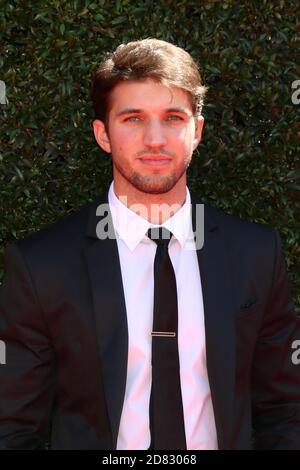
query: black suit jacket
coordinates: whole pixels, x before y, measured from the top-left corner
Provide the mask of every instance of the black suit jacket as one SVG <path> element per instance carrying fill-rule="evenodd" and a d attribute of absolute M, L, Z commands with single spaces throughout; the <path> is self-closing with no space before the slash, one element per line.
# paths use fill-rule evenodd
<path fill-rule="evenodd" d="M 50 418 L 52 422 L 51 445 L 53 449 L 115 449 L 125 392 L 127 365 L 128 339 L 126 309 L 116 240 L 99 240 L 96 235 L 96 209 L 101 200 L 38 233 L 10 245 L 6 251 L 6 276 L 0 291 L 0 339 L 6 342 L 6 365 L 0 365 L 0 449 L 43 449 Z M 286 274 L 278 232 L 270 227 L 243 221 L 205 204 L 205 232 L 204 247 L 197 251 L 203 291 L 208 374 L 211 390 L 219 449 L 300 449 L 300 366 L 292 363 L 292 342 L 300 337 L 300 321 L 293 308 L 289 281 Z"/>

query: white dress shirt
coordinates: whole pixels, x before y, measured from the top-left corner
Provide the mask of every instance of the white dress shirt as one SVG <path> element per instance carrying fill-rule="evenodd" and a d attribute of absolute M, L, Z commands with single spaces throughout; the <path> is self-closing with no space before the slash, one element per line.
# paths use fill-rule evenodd
<path fill-rule="evenodd" d="M 126 305 L 129 340 L 126 389 L 117 442 L 117 450 L 137 450 L 148 449 L 150 445 L 149 407 L 151 388 L 151 335 L 153 319 L 153 306 L 154 286 L 153 267 L 157 244 L 145 235 L 149 228 L 157 226 L 126 207 L 115 195 L 113 181 L 108 192 L 108 199 L 117 240 Z M 167 229 L 174 235 L 169 244 L 169 253 L 176 277 L 178 300 L 178 341 L 181 383 L 187 450 L 202 449 L 217 449 L 217 436 L 206 363 L 205 328 L 201 282 L 196 250 L 184 249 L 191 231 L 190 194 L 186 186 L 186 200 L 182 207 L 171 217 L 162 224 Z"/>

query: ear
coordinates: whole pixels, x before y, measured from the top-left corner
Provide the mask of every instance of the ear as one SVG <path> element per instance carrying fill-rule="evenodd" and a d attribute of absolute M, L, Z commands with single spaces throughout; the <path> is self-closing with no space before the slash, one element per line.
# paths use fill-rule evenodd
<path fill-rule="evenodd" d="M 94 136 L 98 144 L 105 152 L 110 153 L 111 153 L 111 147 L 109 138 L 105 129 L 105 127 L 104 123 L 100 120 L 94 120 L 93 123 Z"/>
<path fill-rule="evenodd" d="M 193 150 L 195 150 L 200 142 L 201 141 L 202 133 L 204 123 L 204 119 L 201 115 L 198 119 L 197 117 L 196 125 L 195 134 L 193 145 Z"/>

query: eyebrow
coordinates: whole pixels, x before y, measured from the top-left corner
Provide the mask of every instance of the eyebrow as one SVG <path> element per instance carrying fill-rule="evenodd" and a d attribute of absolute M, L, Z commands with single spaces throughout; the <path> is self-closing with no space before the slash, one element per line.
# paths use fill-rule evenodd
<path fill-rule="evenodd" d="M 169 108 L 165 111 L 171 113 L 172 112 L 185 114 L 190 115 L 192 115 L 192 112 L 188 109 L 183 108 L 179 107 L 172 107 L 174 108 Z"/>
<path fill-rule="evenodd" d="M 143 112 L 143 110 L 142 109 L 130 108 L 125 108 L 116 114 L 117 117 L 127 114 L 138 114 Z M 188 110 L 180 107 L 171 107 L 173 108 L 168 108 L 164 110 L 167 113 L 175 112 L 176 113 L 182 113 L 188 115 L 192 115 L 191 111 Z"/>
<path fill-rule="evenodd" d="M 119 116 L 125 115 L 123 114 L 129 114 L 140 113 L 143 111 L 140 109 L 130 108 L 126 108 L 122 110 L 116 114 L 117 118 Z"/>

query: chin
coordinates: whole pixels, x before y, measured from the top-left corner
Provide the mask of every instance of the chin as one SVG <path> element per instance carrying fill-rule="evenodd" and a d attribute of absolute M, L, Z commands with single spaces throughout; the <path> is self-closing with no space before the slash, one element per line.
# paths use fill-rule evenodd
<path fill-rule="evenodd" d="M 163 194 L 168 192 L 172 190 L 177 183 L 178 179 L 173 177 L 169 177 L 161 178 L 161 181 L 153 181 L 153 178 L 145 177 L 146 176 L 141 177 L 140 175 L 134 175 L 136 176 L 130 180 L 131 184 L 137 189 L 142 192 L 150 194 Z"/>

